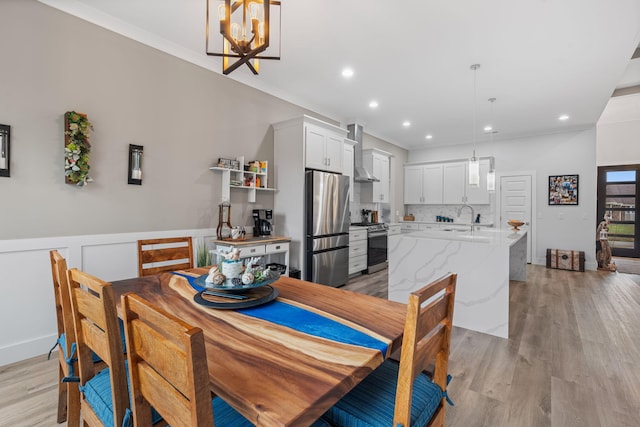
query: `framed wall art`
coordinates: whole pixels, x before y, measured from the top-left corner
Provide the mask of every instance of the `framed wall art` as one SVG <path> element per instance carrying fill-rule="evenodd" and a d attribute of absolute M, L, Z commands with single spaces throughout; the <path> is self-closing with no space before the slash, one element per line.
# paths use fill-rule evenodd
<path fill-rule="evenodd" d="M 579 175 L 554 175 L 549 176 L 548 205 L 578 205 L 579 197 Z"/>
<path fill-rule="evenodd" d="M 0 125 L 0 177 L 10 177 L 10 125 Z"/>

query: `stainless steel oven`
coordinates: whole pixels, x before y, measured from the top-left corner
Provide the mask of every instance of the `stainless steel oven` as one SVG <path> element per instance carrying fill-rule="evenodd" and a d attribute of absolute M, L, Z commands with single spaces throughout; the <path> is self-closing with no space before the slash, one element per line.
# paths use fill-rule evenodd
<path fill-rule="evenodd" d="M 388 231 L 388 225 L 381 223 L 355 223 L 351 225 L 366 226 L 367 228 L 367 273 L 370 274 L 381 270 L 388 267 L 387 249 Z"/>
<path fill-rule="evenodd" d="M 388 230 L 385 224 L 375 224 L 368 227 L 367 261 L 367 273 L 370 274 L 381 270 L 388 267 L 387 248 Z"/>

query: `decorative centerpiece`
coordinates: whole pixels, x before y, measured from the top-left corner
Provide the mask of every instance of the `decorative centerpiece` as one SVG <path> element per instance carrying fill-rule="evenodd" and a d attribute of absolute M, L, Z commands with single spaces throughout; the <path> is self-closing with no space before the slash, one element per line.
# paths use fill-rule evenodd
<path fill-rule="evenodd" d="M 81 187 L 94 180 L 89 175 L 89 155 L 91 146 L 89 142 L 89 134 L 93 124 L 88 120 L 87 115 L 73 111 L 65 113 L 65 183 L 74 184 Z"/>
<path fill-rule="evenodd" d="M 269 269 L 264 269 L 259 263 L 260 257 L 251 258 L 247 263 L 247 267 L 243 266 L 242 260 L 240 258 L 240 250 L 234 247 L 231 251 L 219 253 L 225 258 L 219 267 L 212 267 L 205 281 L 206 287 L 214 287 L 231 289 L 236 288 L 250 288 L 272 279 L 277 279 L 276 274 Z"/>
<path fill-rule="evenodd" d="M 519 231 L 519 227 L 523 226 L 525 223 L 521 221 L 517 220 L 509 220 L 507 223 L 514 228 L 511 229 L 516 232 Z"/>

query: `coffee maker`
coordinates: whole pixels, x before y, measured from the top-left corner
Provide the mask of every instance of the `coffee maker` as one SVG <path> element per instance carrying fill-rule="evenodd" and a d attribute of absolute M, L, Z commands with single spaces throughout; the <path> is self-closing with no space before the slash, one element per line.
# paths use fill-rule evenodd
<path fill-rule="evenodd" d="M 272 210 L 268 209 L 254 209 L 252 213 L 253 218 L 254 222 L 253 235 L 256 236 L 260 236 L 271 235 L 272 227 L 271 221 L 272 219 Z"/>

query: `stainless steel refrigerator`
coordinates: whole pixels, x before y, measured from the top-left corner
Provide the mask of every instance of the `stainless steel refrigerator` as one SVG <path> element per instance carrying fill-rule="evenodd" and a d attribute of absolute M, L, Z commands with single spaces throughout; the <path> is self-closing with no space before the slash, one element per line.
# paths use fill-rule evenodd
<path fill-rule="evenodd" d="M 306 197 L 305 204 L 306 226 L 306 235 L 305 280 L 336 287 L 346 284 L 348 279 L 349 246 L 349 228 L 350 224 L 349 205 L 349 178 L 343 175 L 312 170 L 307 170 L 305 180 Z"/>

